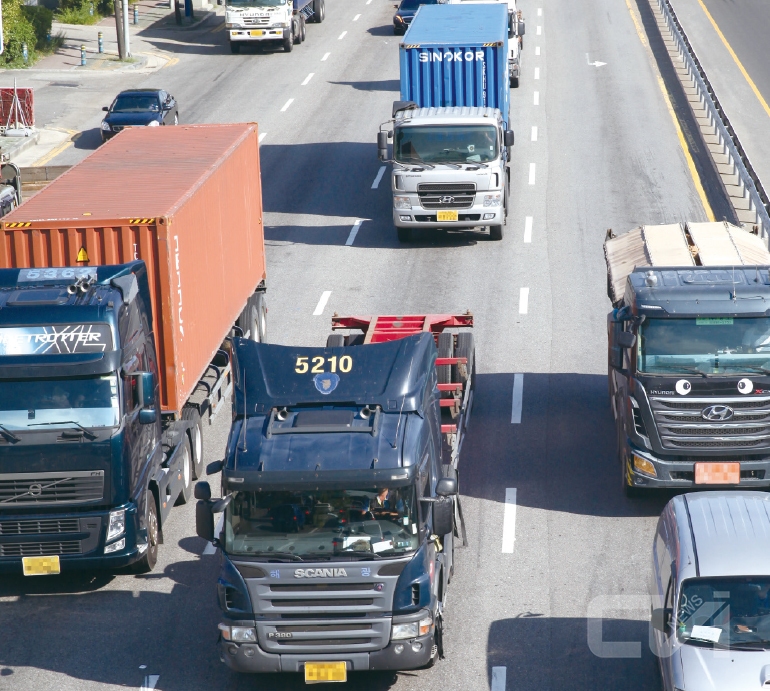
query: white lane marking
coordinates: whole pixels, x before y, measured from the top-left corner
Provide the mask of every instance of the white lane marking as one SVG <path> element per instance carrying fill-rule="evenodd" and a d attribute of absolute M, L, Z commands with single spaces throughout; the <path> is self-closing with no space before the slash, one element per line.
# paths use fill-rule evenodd
<path fill-rule="evenodd" d="M 261 143 L 268 133 L 264 132 L 260 134 L 259 133 L 258 142 Z"/>
<path fill-rule="evenodd" d="M 224 512 L 219 517 L 217 523 L 215 527 L 214 535 L 217 536 L 220 534 L 223 526 L 224 518 Z M 213 543 L 209 542 L 206 546 L 203 552 L 203 555 L 211 555 L 216 554 L 216 548 Z"/>
<path fill-rule="evenodd" d="M 538 8 L 537 12 L 537 16 L 542 16 L 542 8 Z"/>
<path fill-rule="evenodd" d="M 357 21 L 360 17 L 362 15 L 358 14 L 353 18 L 353 21 Z"/>
<path fill-rule="evenodd" d="M 587 63 L 590 66 L 600 67 L 606 65 L 607 63 L 599 61 L 597 61 L 591 62 L 588 53 L 586 53 L 586 57 Z"/>
<path fill-rule="evenodd" d="M 535 183 L 535 175 L 536 165 L 533 161 L 533 163 L 530 163 L 529 170 L 529 185 L 534 185 Z"/>
<path fill-rule="evenodd" d="M 330 53 L 328 52 L 324 54 L 324 55 L 321 59 L 321 61 L 326 61 L 330 55 Z"/>
<path fill-rule="evenodd" d="M 307 85 L 310 82 L 314 75 L 314 73 L 309 73 L 307 77 L 305 79 L 301 84 L 303 86 Z"/>
<path fill-rule="evenodd" d="M 317 305 L 313 313 L 313 316 L 318 316 L 322 315 L 331 294 L 331 291 L 324 291 L 321 296 Z"/>
<path fill-rule="evenodd" d="M 347 31 L 343 31 L 338 38 L 338 40 L 342 40 L 345 36 L 347 33 Z"/>
<path fill-rule="evenodd" d="M 371 4 L 372 0 L 367 0 L 366 5 L 367 5 Z"/>
<path fill-rule="evenodd" d="M 505 691 L 506 687 L 506 666 L 497 666 L 492 668 L 492 672 L 491 691 Z"/>
<path fill-rule="evenodd" d="M 538 67 L 536 67 L 534 73 L 534 78 L 535 80 L 539 80 L 540 78 L 540 68 Z"/>
<path fill-rule="evenodd" d="M 535 55 L 538 56 L 540 55 L 540 46 L 536 46 L 535 51 Z"/>
<path fill-rule="evenodd" d="M 514 551 L 516 515 L 516 488 L 506 488 L 503 525 L 502 552 L 511 555 Z"/>
<path fill-rule="evenodd" d="M 527 216 L 525 220 L 524 243 L 531 243 L 532 235 L 533 221 L 533 217 Z"/>
<path fill-rule="evenodd" d="M 294 99 L 292 98 L 288 100 L 281 109 L 281 112 L 285 112 L 290 106 L 294 101 Z"/>
<path fill-rule="evenodd" d="M 532 126 L 531 133 L 531 141 L 537 141 L 538 137 L 538 130 L 537 126 Z"/>
<path fill-rule="evenodd" d="M 528 305 L 529 287 L 522 287 L 520 290 L 519 311 L 519 314 L 528 314 Z"/>
<path fill-rule="evenodd" d="M 345 244 L 347 246 L 352 246 L 354 242 L 359 230 L 363 220 L 357 220 L 352 227 L 348 237 Z"/>
<path fill-rule="evenodd" d="M 381 166 L 372 184 L 371 189 L 377 189 L 382 178 L 386 170 L 386 166 Z"/>
<path fill-rule="evenodd" d="M 541 35 L 542 33 L 542 28 L 539 24 L 536 28 L 536 35 Z"/>
<path fill-rule="evenodd" d="M 157 683 L 158 683 L 160 675 L 154 674 L 149 674 L 151 675 L 146 675 L 142 684 L 141 689 L 155 689 Z"/>
<path fill-rule="evenodd" d="M 539 105 L 539 93 L 540 92 L 536 91 L 534 93 L 534 104 L 535 106 Z"/>

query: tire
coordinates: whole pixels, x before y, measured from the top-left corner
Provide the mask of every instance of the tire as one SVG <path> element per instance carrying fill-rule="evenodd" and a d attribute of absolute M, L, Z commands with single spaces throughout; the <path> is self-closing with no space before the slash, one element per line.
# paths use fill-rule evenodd
<path fill-rule="evenodd" d="M 438 339 L 438 358 L 450 358 L 454 357 L 454 336 L 450 333 L 440 333 Z M 438 384 L 445 384 L 451 383 L 452 379 L 452 365 L 442 365 L 437 367 Z M 451 392 L 441 392 L 441 398 L 447 398 L 452 396 Z"/>
<path fill-rule="evenodd" d="M 292 21 L 292 26 L 290 31 L 284 36 L 283 43 L 284 52 L 290 53 L 293 49 L 294 43 L 294 24 Z"/>
<path fill-rule="evenodd" d="M 190 445 L 192 465 L 192 478 L 195 480 L 201 479 L 204 475 L 203 444 L 203 421 L 197 408 L 193 406 L 188 406 L 183 409 L 182 419 L 192 423 L 188 439 Z"/>
<path fill-rule="evenodd" d="M 457 334 L 457 340 L 454 357 L 463 357 L 467 358 L 466 373 L 474 373 L 475 357 L 475 350 L 473 334 L 469 332 L 461 332 Z M 465 382 L 468 378 L 467 376 L 463 377 L 460 373 L 459 366 L 453 366 L 452 371 L 452 380 L 456 382 Z"/>
<path fill-rule="evenodd" d="M 259 338 L 259 342 L 266 343 L 267 329 L 267 303 L 265 293 L 260 291 L 253 296 L 253 300 L 256 307 L 257 317 L 257 333 Z"/>
<path fill-rule="evenodd" d="M 258 309 L 254 295 L 248 300 L 247 304 L 238 320 L 237 325 L 242 329 L 245 339 L 260 343 L 261 339 Z"/>
<path fill-rule="evenodd" d="M 178 113 L 175 113 L 174 118 L 174 123 L 173 121 L 174 126 L 178 126 L 179 124 L 179 117 Z"/>
<path fill-rule="evenodd" d="M 140 560 L 133 565 L 132 572 L 140 574 L 152 572 L 157 562 L 159 538 L 160 532 L 159 526 L 157 505 L 153 493 L 147 489 L 145 496 L 145 523 L 148 533 L 148 546 L 144 554 Z"/>
<path fill-rule="evenodd" d="M 240 44 L 232 41 L 229 42 L 231 53 L 234 54 L 239 54 L 241 48 Z"/>
<path fill-rule="evenodd" d="M 500 241 L 503 239 L 504 229 L 504 225 L 498 225 L 494 226 L 489 226 L 490 239 L 494 241 Z"/>
<path fill-rule="evenodd" d="M 335 334 L 331 334 L 327 337 L 326 348 L 345 347 L 345 335 L 336 333 Z"/>
<path fill-rule="evenodd" d="M 299 15 L 299 39 L 296 43 L 303 43 L 306 38 L 306 21 L 304 15 Z"/>
<path fill-rule="evenodd" d="M 183 505 L 189 502 L 192 493 L 193 471 L 193 460 L 189 438 L 186 437 L 182 443 L 183 447 L 181 451 L 183 457 L 182 462 L 182 473 L 183 487 L 175 502 L 175 506 Z"/>
<path fill-rule="evenodd" d="M 324 0 L 314 0 L 313 5 L 313 17 L 312 21 L 315 23 L 322 23 L 325 17 L 325 4 Z"/>
<path fill-rule="evenodd" d="M 405 228 L 397 227 L 397 233 L 399 241 L 405 243 L 411 241 L 412 237 L 412 232 L 411 228 Z"/>
<path fill-rule="evenodd" d="M 509 84 L 510 84 L 510 88 L 518 88 L 519 86 L 519 77 L 510 77 Z"/>

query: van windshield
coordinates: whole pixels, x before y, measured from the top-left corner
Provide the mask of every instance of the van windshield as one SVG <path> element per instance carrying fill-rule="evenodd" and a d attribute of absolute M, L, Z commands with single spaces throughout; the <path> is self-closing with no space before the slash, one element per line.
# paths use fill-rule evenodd
<path fill-rule="evenodd" d="M 403 126 L 396 129 L 394 144 L 394 157 L 397 162 L 410 163 L 418 163 L 422 162 L 434 164 L 449 163 L 481 163 L 495 160 L 499 154 L 497 135 L 497 128 L 490 126 L 433 126 Z"/>
<path fill-rule="evenodd" d="M 683 582 L 677 612 L 676 631 L 679 641 L 691 645 L 711 647 L 758 648 L 770 647 L 770 577 L 733 577 L 729 578 L 706 578 L 690 579 Z"/>
<path fill-rule="evenodd" d="M 348 553 L 366 557 L 399 555 L 416 550 L 418 543 L 417 510 L 414 486 L 392 489 L 359 489 L 351 490 L 236 492 L 226 511 L 225 530 L 225 550 L 230 554 L 296 559 L 332 557 L 337 554 Z"/>

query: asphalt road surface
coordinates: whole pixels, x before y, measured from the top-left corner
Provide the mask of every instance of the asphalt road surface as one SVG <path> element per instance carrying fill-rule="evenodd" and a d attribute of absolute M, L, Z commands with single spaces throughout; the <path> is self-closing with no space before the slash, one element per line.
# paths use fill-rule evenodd
<path fill-rule="evenodd" d="M 388 177 L 373 189 L 380 170 L 374 135 L 398 95 L 398 50 L 391 29 L 392 4 L 379 0 L 329 0 L 324 24 L 307 26 L 307 42 L 286 53 L 229 55 L 223 31 L 192 32 L 176 46 L 158 38 L 158 47 L 177 51 L 181 62 L 148 78 L 97 79 L 113 91 L 102 98 L 95 77 L 82 97 L 99 104 L 127 84 L 160 85 L 176 95 L 185 122 L 258 121 L 264 137 L 261 149 L 268 260 L 268 341 L 289 344 L 324 345 L 332 313 L 373 314 L 474 311 L 478 375 L 476 403 L 460 466 L 462 499 L 470 546 L 459 550 L 446 610 L 445 658 L 430 670 L 409 673 L 352 675 L 347 688 L 373 690 L 461 689 L 465 691 L 658 690 L 657 664 L 649 649 L 646 592 L 653 527 L 667 495 L 632 502 L 622 495 L 606 381 L 606 284 L 602 245 L 607 227 L 622 232 L 638 224 L 706 219 L 693 181 L 634 6 L 612 0 L 525 0 L 522 6 L 527 23 L 520 88 L 512 92 L 512 119 L 517 138 L 513 156 L 511 210 L 503 242 L 492 242 L 481 233 L 424 233 L 409 245 L 400 245 L 391 224 Z M 190 504 L 171 512 L 156 571 L 149 575 L 94 574 L 81 578 L 11 579 L 0 582 L 0 688 L 83 690 L 153 687 L 159 689 L 293 689 L 304 685 L 297 676 L 248 677 L 232 673 L 217 659 L 215 583 L 219 561 L 194 534 L 194 507 Z M 230 423 L 225 412 L 206 433 L 205 447 L 208 461 L 221 457 Z M 95 134 L 101 114 L 81 107 L 81 129 Z M 54 163 L 70 163 L 88 152 L 84 147 L 67 149 Z M 623 658 L 602 640 L 632 642 Z M 54 98 L 61 87 L 48 86 L 36 99 Z M 141 179 L 126 193 L 141 194 Z"/>

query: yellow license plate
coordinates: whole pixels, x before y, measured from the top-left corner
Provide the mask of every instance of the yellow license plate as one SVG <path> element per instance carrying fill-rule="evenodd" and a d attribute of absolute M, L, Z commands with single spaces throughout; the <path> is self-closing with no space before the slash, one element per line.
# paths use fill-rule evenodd
<path fill-rule="evenodd" d="M 695 463 L 695 484 L 740 484 L 740 463 L 736 462 L 723 463 L 713 462 Z"/>
<path fill-rule="evenodd" d="M 440 222 L 454 221 L 458 221 L 458 211 L 437 211 L 437 221 Z"/>
<path fill-rule="evenodd" d="M 254 31 L 250 31 L 250 35 L 253 36 L 261 36 L 263 35 L 263 31 L 259 30 L 252 30 Z"/>
<path fill-rule="evenodd" d="M 60 563 L 58 554 L 51 556 L 29 557 L 23 557 L 22 561 L 23 565 L 23 572 L 25 576 L 52 575 L 60 573 Z"/>
<path fill-rule="evenodd" d="M 346 682 L 347 678 L 346 662 L 306 662 L 304 667 L 305 669 L 305 683 Z"/>

